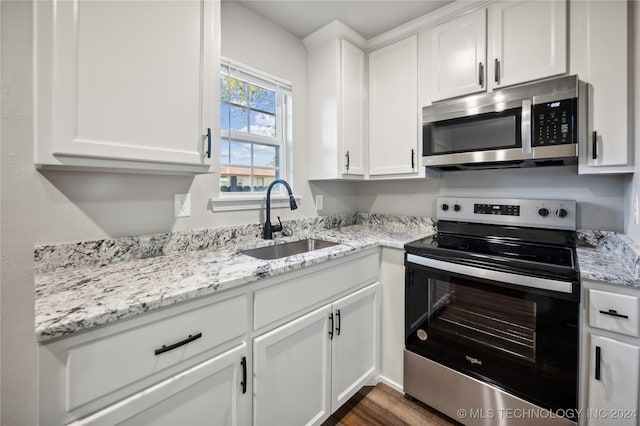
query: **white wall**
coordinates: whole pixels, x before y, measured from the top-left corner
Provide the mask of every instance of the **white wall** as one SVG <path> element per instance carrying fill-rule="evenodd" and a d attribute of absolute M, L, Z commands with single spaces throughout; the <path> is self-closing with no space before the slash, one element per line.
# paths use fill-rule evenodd
<path fill-rule="evenodd" d="M 630 138 L 635 141 L 635 172 L 633 176 L 628 177 L 625 186 L 625 197 L 624 204 L 626 213 L 625 216 L 625 232 L 637 241 L 640 241 L 640 226 L 635 223 L 635 218 L 633 217 L 634 199 L 636 195 L 640 196 L 640 29 L 633 23 L 640 23 L 640 8 L 637 2 L 630 2 L 630 15 L 634 18 L 629 24 L 629 28 L 632 33 L 630 39 L 630 53 L 631 57 L 629 63 L 630 67 L 629 92 L 633 94 L 633 101 L 630 106 L 630 121 L 631 125 L 629 126 Z"/>
<path fill-rule="evenodd" d="M 0 333 L 2 337 L 0 374 L 2 378 L 0 387 L 1 417 L 0 423 L 4 425 L 33 425 L 37 423 L 37 391 L 36 346 L 34 326 L 34 301 L 33 246 L 42 228 L 41 222 L 49 213 L 47 196 L 41 185 L 41 178 L 33 168 L 32 153 L 32 81 L 30 48 L 31 44 L 31 3 L 19 1 L 3 1 L 0 5 L 1 24 L 2 124 L 0 136 L 2 143 L 0 174 L 1 205 L 0 266 Z"/>
<path fill-rule="evenodd" d="M 595 229 L 623 231 L 624 219 L 622 210 L 624 194 L 624 178 L 619 176 L 578 176 L 575 167 L 548 167 L 542 168 L 444 172 L 440 179 L 411 181 L 366 182 L 358 184 L 358 211 L 389 214 L 412 215 L 435 217 L 436 197 L 442 195 L 559 199 L 577 200 L 579 204 L 578 227 L 584 229 Z"/>

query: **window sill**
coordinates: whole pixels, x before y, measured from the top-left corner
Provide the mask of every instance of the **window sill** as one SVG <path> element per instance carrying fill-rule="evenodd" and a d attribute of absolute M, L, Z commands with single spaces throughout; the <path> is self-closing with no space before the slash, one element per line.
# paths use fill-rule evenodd
<path fill-rule="evenodd" d="M 209 200 L 213 211 L 215 212 L 249 210 L 258 210 L 266 208 L 266 195 L 261 195 L 259 196 L 233 196 L 221 198 L 213 198 Z M 271 209 L 289 208 L 289 196 L 271 196 Z M 300 205 L 302 198 L 294 195 L 294 197 L 298 205 Z"/>

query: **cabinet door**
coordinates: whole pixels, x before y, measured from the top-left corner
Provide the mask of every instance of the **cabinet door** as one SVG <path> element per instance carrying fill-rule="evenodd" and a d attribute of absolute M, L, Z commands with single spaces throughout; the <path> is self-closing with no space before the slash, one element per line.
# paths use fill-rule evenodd
<path fill-rule="evenodd" d="M 80 1 L 42 2 L 36 6 L 39 25 L 37 48 L 38 66 L 38 126 L 36 146 L 36 163 L 44 164 L 55 163 L 82 166 L 77 158 L 126 162 L 161 163 L 170 171 L 169 164 L 200 166 L 197 170 L 206 171 L 205 139 L 206 129 L 213 127 L 216 114 L 213 83 L 218 81 L 213 64 L 218 61 L 218 48 L 215 42 L 218 29 L 214 19 L 217 2 L 202 0 L 189 2 L 177 1 L 148 2 L 142 1 Z"/>
<path fill-rule="evenodd" d="M 486 62 L 486 12 L 484 8 L 437 26 L 431 30 L 431 48 L 432 100 L 439 100 L 479 92 L 485 90 Z"/>
<path fill-rule="evenodd" d="M 379 292 L 380 284 L 376 283 L 341 299 L 333 304 L 335 327 L 332 352 L 332 411 L 334 412 L 363 386 L 367 381 L 371 379 L 378 369 L 379 333 Z"/>
<path fill-rule="evenodd" d="M 71 424 L 75 426 L 102 425 L 209 425 L 213 426 L 232 425 L 245 425 L 249 423 L 248 413 L 250 409 L 249 393 L 244 390 L 242 384 L 248 373 L 243 367 L 246 363 L 247 348 L 245 344 L 181 373 L 88 417 Z"/>
<path fill-rule="evenodd" d="M 365 137 L 364 139 L 365 113 L 365 57 L 364 52 L 354 45 L 345 40 L 341 40 L 341 94 L 342 102 L 341 129 L 343 172 L 350 175 L 364 175 Z"/>
<path fill-rule="evenodd" d="M 623 413 L 627 410 L 633 410 L 637 416 L 638 402 L 638 389 L 640 354 L 640 348 L 636 346 L 592 334 L 590 346 L 588 402 L 588 422 L 589 426 L 600 425 L 636 425 L 637 420 L 635 416 L 613 420 L 612 413 L 617 412 Z M 593 413 L 604 412 L 606 415 L 598 416 Z"/>
<path fill-rule="evenodd" d="M 369 175 L 411 174 L 417 172 L 418 156 L 417 145 L 418 135 L 417 66 L 417 36 L 413 36 L 371 53 L 369 59 Z"/>
<path fill-rule="evenodd" d="M 571 6 L 572 42 L 572 60 L 577 65 L 572 71 L 589 84 L 589 100 L 590 106 L 588 120 L 589 133 L 581 140 L 579 174 L 600 173 L 633 172 L 633 149 L 629 139 L 628 128 L 628 95 L 628 1 L 590 1 L 588 2 L 572 2 Z"/>
<path fill-rule="evenodd" d="M 329 318 L 332 306 L 328 305 L 254 339 L 254 425 L 306 425 L 319 424 L 331 414 L 330 397 L 330 355 L 331 345 L 329 333 Z"/>
<path fill-rule="evenodd" d="M 566 16 L 567 5 L 565 0 L 545 1 L 502 1 L 490 6 L 488 34 L 489 88 L 507 86 L 565 73 L 567 69 L 566 35 L 567 31 Z"/>

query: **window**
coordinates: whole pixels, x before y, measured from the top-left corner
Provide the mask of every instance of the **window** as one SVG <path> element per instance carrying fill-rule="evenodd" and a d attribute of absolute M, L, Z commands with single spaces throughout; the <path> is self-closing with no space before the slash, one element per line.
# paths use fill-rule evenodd
<path fill-rule="evenodd" d="M 291 88 L 290 84 L 226 60 L 221 67 L 220 81 L 221 97 L 220 120 L 220 196 L 264 192 L 273 179 L 286 178 L 285 155 L 290 138 L 291 120 Z"/>

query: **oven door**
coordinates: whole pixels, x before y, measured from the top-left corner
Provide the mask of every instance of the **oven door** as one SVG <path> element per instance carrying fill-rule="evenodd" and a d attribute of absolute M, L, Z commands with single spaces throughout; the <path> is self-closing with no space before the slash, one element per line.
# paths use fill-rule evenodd
<path fill-rule="evenodd" d="M 553 297 L 556 290 L 543 289 L 544 284 L 530 286 L 532 277 L 523 277 L 524 286 L 480 277 L 450 272 L 458 265 L 452 262 L 451 267 L 433 268 L 407 261 L 405 283 L 405 341 L 407 350 L 480 380 L 491 384 L 544 408 L 574 413 L 577 408 L 578 346 L 578 328 L 579 302 Z"/>

